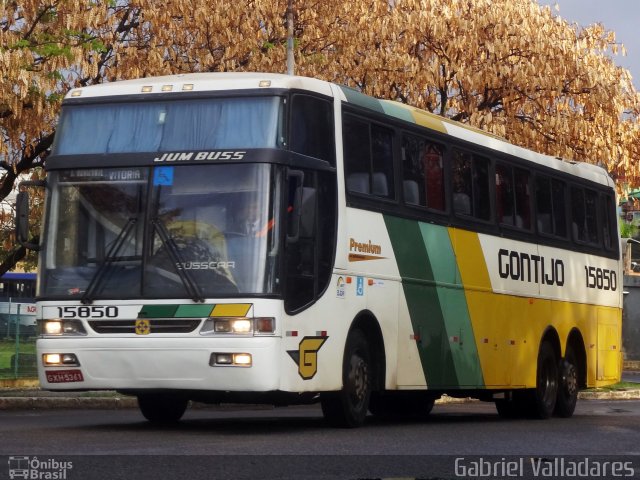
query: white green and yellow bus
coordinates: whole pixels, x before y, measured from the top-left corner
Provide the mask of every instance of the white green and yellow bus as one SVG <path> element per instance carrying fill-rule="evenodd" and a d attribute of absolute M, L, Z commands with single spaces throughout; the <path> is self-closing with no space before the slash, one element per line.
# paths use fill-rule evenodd
<path fill-rule="evenodd" d="M 615 383 L 621 375 L 622 278 L 613 182 L 604 170 L 591 164 L 565 161 L 520 148 L 482 132 L 400 103 L 371 98 L 349 88 L 311 78 L 261 73 L 203 73 L 123 81 L 71 90 L 64 100 L 55 143 L 46 163 L 46 209 L 38 266 L 39 380 L 45 390 L 115 390 L 137 396 L 142 414 L 152 422 L 178 421 L 191 401 L 266 403 L 280 405 L 320 401 L 325 417 L 335 425 L 360 426 L 369 412 L 375 415 L 426 415 L 442 394 L 493 401 L 501 416 L 572 416 L 579 389 Z M 18 203 L 24 213 L 29 198 L 23 193 Z"/>

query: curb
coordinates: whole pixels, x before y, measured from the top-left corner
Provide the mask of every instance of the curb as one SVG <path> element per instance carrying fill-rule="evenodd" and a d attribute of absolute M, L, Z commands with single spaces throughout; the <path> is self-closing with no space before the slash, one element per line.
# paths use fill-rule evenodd
<path fill-rule="evenodd" d="M 636 400 L 640 399 L 640 389 L 630 389 L 628 390 L 594 391 L 584 391 L 579 393 L 579 399 L 590 400 Z"/>
<path fill-rule="evenodd" d="M 137 399 L 133 397 L 115 397 L 111 398 L 107 397 L 35 397 L 0 397 L 0 410 L 24 410 L 47 409 L 107 409 L 111 410 L 133 408 L 137 408 Z"/>
<path fill-rule="evenodd" d="M 9 410 L 35 410 L 64 409 L 92 409 L 117 410 L 138 408 L 137 398 L 133 397 L 61 397 L 28 396 L 24 397 L 0 397 L 0 411 Z M 579 393 L 579 400 L 640 400 L 640 389 L 631 389 L 629 390 L 605 391 L 584 391 Z M 449 404 L 460 404 L 480 401 L 472 398 L 457 398 L 445 396 L 436 401 L 436 405 Z M 195 402 L 191 408 L 212 408 L 225 409 L 248 408 L 246 405 L 218 405 L 214 406 Z M 256 405 L 249 408 L 272 408 L 264 405 Z"/>

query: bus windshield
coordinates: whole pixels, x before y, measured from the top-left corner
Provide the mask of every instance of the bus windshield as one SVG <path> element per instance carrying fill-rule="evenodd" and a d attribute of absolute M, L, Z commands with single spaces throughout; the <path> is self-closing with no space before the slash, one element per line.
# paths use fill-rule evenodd
<path fill-rule="evenodd" d="M 60 155 L 150 152 L 185 150 L 206 150 L 232 148 L 273 148 L 281 144 L 281 128 L 280 123 L 282 98 L 275 96 L 235 97 L 119 103 L 106 103 L 78 105 L 66 105 L 63 110 L 52 154 Z"/>
<path fill-rule="evenodd" d="M 248 164 L 230 164 L 70 170 L 52 173 L 46 241 L 41 264 L 42 278 L 40 294 L 44 297 L 80 298 L 84 300 L 124 298 L 194 298 L 278 293 L 276 252 L 279 224 L 275 221 L 280 188 L 273 165 Z"/>

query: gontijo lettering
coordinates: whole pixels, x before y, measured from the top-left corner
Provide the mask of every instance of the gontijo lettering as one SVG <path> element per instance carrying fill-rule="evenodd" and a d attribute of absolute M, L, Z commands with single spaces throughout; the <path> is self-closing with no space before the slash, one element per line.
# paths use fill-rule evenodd
<path fill-rule="evenodd" d="M 498 268 L 500 277 L 504 279 L 508 278 L 524 282 L 543 283 L 541 284 L 563 286 L 565 279 L 565 269 L 562 260 L 553 258 L 547 259 L 542 256 L 507 250 L 501 248 L 498 252 Z"/>

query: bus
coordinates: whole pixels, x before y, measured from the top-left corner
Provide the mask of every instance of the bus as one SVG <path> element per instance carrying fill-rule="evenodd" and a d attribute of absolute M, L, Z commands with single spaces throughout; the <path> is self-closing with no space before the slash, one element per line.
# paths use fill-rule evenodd
<path fill-rule="evenodd" d="M 329 425 L 360 427 L 368 415 L 426 415 L 443 394 L 494 402 L 501 417 L 571 417 L 580 389 L 617 383 L 621 372 L 622 279 L 614 184 L 603 168 L 534 153 L 483 132 L 400 103 L 372 98 L 348 87 L 311 78 L 264 73 L 203 73 L 128 80 L 70 90 L 64 99 L 54 145 L 46 163 L 46 197 L 37 298 L 41 335 L 37 342 L 39 380 L 44 390 L 113 390 L 136 396 L 142 415 L 151 422 L 178 422 L 191 401 L 212 403 L 243 402 L 283 405 L 318 402 Z M 27 240 L 28 186 L 24 186 L 18 203 L 20 240 Z"/>
<path fill-rule="evenodd" d="M 19 335 L 22 336 L 34 336 L 36 333 L 36 308 L 35 303 L 36 277 L 36 273 L 8 272 L 0 277 L 0 335 L 7 337 Z"/>

